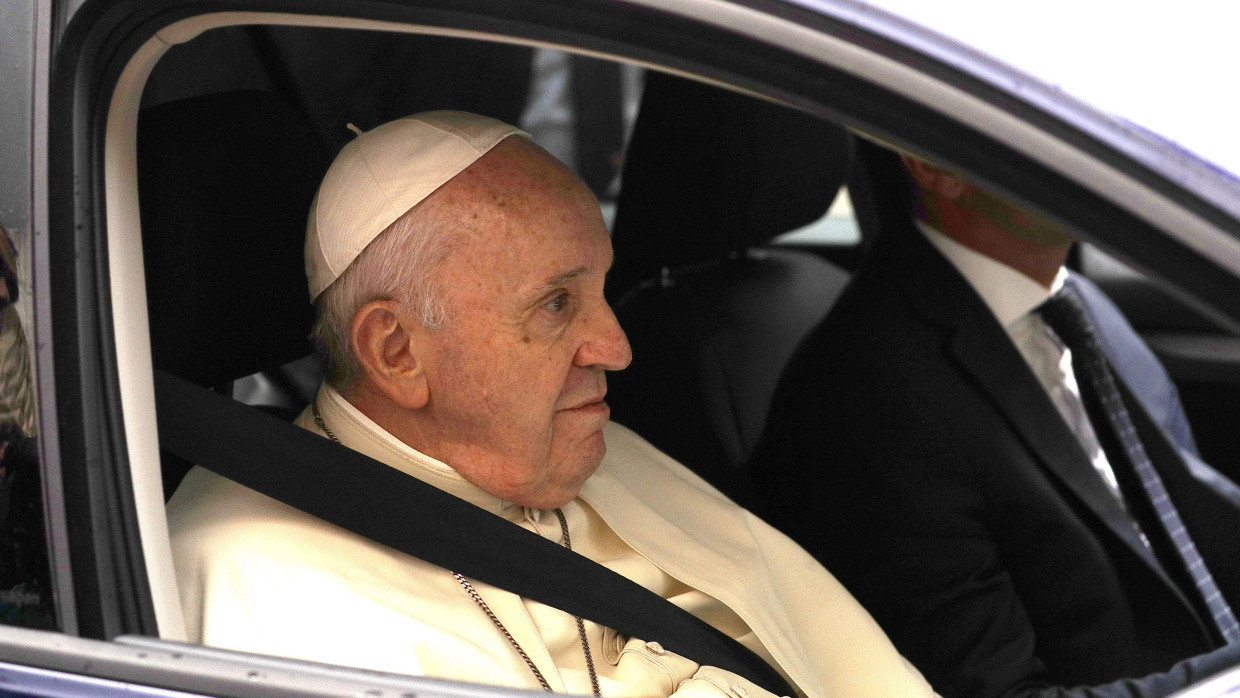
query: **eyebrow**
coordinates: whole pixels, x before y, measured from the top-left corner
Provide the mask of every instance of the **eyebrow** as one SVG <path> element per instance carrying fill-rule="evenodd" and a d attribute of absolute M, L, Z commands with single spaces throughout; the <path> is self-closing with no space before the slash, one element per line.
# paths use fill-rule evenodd
<path fill-rule="evenodd" d="M 563 285 L 574 278 L 580 276 L 588 271 L 589 267 L 583 265 L 548 278 L 542 284 L 531 291 L 528 297 L 537 299 Z"/>
<path fill-rule="evenodd" d="M 527 304 L 532 305 L 547 294 L 563 285 L 569 281 L 584 274 L 589 272 L 591 268 L 589 265 L 583 265 L 573 269 L 560 273 L 548 278 L 541 284 L 537 287 L 530 290 L 529 294 L 525 296 L 529 300 Z M 608 266 L 608 272 L 614 262 L 614 256 Z"/>
<path fill-rule="evenodd" d="M 535 288 L 531 289 L 526 296 L 531 304 L 535 303 L 545 295 L 583 274 L 589 272 L 590 268 L 583 266 L 576 268 L 549 277 Z"/>

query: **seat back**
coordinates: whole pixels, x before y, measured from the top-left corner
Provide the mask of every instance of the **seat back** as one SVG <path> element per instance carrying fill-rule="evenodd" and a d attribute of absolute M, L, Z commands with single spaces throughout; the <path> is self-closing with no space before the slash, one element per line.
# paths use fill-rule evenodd
<path fill-rule="evenodd" d="M 914 214 L 912 183 L 899 155 L 890 149 L 863 138 L 855 138 L 853 160 L 847 184 L 851 201 L 863 242 L 862 246 L 867 253 L 875 241 L 893 232 L 907 229 L 908 221 Z"/>
<path fill-rule="evenodd" d="M 744 505 L 751 494 L 745 464 L 760 435 L 778 378 L 799 341 L 823 317 L 848 279 L 844 271 L 812 253 L 767 245 L 774 237 L 817 220 L 825 213 L 848 173 L 852 141 L 844 130 L 810 116 L 698 83 L 651 73 L 626 159 L 614 231 L 616 259 L 613 305 L 634 349 L 631 367 L 608 378 L 613 418 L 632 428 Z"/>
<path fill-rule="evenodd" d="M 138 139 L 138 178 L 152 353 L 155 367 L 207 387 L 227 388 L 233 380 L 307 355 L 312 350 L 307 339 L 314 314 L 307 295 L 302 257 L 305 223 L 311 201 L 330 160 L 306 118 L 276 95 L 257 91 L 238 91 L 195 97 L 145 109 L 140 113 Z M 169 495 L 189 466 L 165 462 L 165 492 Z"/>

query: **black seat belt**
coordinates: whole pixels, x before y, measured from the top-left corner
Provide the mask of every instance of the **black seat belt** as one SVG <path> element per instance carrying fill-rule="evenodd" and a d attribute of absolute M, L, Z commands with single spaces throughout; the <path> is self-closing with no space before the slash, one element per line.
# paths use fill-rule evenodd
<path fill-rule="evenodd" d="M 164 372 L 154 372 L 160 446 L 175 455 L 325 521 L 412 556 L 635 637 L 657 641 L 666 648 L 699 663 L 729 670 L 778 695 L 794 695 L 784 678 L 752 651 L 684 610 L 613 571 L 536 534 L 351 449 Z"/>

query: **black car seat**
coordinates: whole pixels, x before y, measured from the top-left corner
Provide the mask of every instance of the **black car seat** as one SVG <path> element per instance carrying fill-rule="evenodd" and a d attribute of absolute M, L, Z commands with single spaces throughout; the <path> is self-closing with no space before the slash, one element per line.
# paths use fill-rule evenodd
<path fill-rule="evenodd" d="M 912 183 L 899 155 L 889 148 L 860 137 L 855 139 L 852 165 L 847 184 L 853 209 L 863 241 L 862 246 L 867 251 L 876 240 L 893 231 L 906 229 L 908 221 L 914 214 Z"/>
<path fill-rule="evenodd" d="M 318 184 L 330 160 L 306 118 L 276 95 L 257 91 L 235 91 L 185 99 L 141 110 L 138 133 L 138 180 L 153 361 L 156 368 L 228 394 L 235 379 L 306 356 L 311 350 L 307 337 L 314 316 L 306 291 L 302 254 L 306 215 Z M 189 465 L 164 459 L 165 495 L 170 495 Z"/>
<path fill-rule="evenodd" d="M 769 245 L 772 238 L 817 220 L 826 212 L 849 171 L 852 139 L 846 131 L 809 115 L 691 81 L 650 72 L 625 163 L 613 235 L 616 256 L 611 295 L 614 309 L 633 346 L 632 366 L 608 377 L 613 419 L 633 429 L 744 505 L 752 495 L 745 464 L 761 433 L 778 378 L 799 341 L 824 316 L 848 279 L 846 272 L 811 252 Z"/>

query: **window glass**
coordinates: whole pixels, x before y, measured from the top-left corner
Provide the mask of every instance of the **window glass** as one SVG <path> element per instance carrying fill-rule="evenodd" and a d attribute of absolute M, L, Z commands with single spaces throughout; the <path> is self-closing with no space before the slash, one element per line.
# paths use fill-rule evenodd
<path fill-rule="evenodd" d="M 31 293 L 28 237 L 7 231 L 0 227 L 0 386 L 0 623 L 40 628 L 54 628 L 43 511 L 43 499 L 37 443 L 38 427 L 31 336 Z"/>
<path fill-rule="evenodd" d="M 642 87 L 642 70 L 637 67 L 541 47 L 533 52 L 530 81 L 525 107 L 518 124 L 533 136 L 534 140 L 577 173 L 597 196 L 609 229 L 614 219 L 615 201 L 620 189 L 620 174 L 626 144 L 638 111 Z"/>
<path fill-rule="evenodd" d="M 783 234 L 774 240 L 774 244 L 854 246 L 861 242 L 861 233 L 853 209 L 851 200 L 846 187 L 842 187 L 826 213 L 816 221 L 796 230 Z"/>

